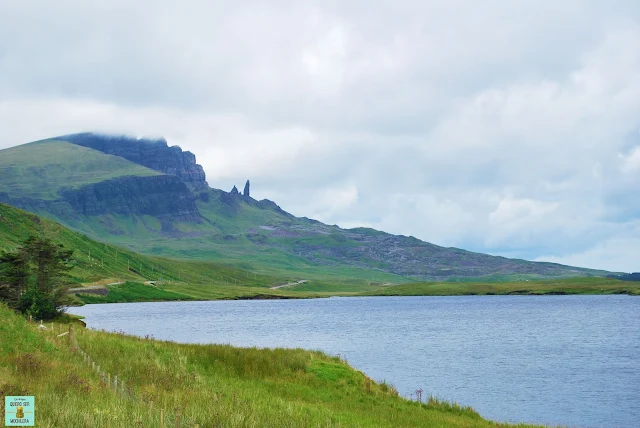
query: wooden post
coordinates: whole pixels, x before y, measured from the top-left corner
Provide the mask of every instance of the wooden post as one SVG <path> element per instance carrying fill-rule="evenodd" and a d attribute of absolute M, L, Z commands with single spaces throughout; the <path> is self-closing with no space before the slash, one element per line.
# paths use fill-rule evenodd
<path fill-rule="evenodd" d="M 149 414 L 149 418 L 151 418 L 153 406 L 153 401 L 150 401 L 149 404 L 148 412 Z"/>
<path fill-rule="evenodd" d="M 160 428 L 164 428 L 164 409 L 161 409 L 160 412 Z"/>
<path fill-rule="evenodd" d="M 181 419 L 180 414 L 176 414 L 176 428 L 180 428 L 181 426 Z"/>
<path fill-rule="evenodd" d="M 117 375 L 114 375 L 114 390 L 117 394 L 118 390 L 118 380 Z"/>
<path fill-rule="evenodd" d="M 110 388 L 111 384 L 111 377 L 110 373 L 107 373 L 107 387 Z"/>
<path fill-rule="evenodd" d="M 121 394 L 126 397 L 126 391 L 125 382 L 123 381 L 121 381 Z"/>

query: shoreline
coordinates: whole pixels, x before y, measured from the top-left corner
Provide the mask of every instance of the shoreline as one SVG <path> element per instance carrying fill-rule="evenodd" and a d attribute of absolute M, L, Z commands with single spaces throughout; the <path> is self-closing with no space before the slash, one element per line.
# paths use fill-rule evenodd
<path fill-rule="evenodd" d="M 630 283 L 626 286 L 613 289 L 582 289 L 578 290 L 570 288 L 546 290 L 521 289 L 509 290 L 494 290 L 486 289 L 477 291 L 466 288 L 461 289 L 457 283 L 428 283 L 424 285 L 420 284 L 413 287 L 403 285 L 391 287 L 387 289 L 361 293 L 330 293 L 322 294 L 293 290 L 285 294 L 262 293 L 215 296 L 208 298 L 201 298 L 185 295 L 168 298 L 158 298 L 139 296 L 130 299 L 124 298 L 111 299 L 109 295 L 111 290 L 107 287 L 102 294 L 91 293 L 91 289 L 87 294 L 77 289 L 73 293 L 76 297 L 79 304 L 70 306 L 82 306 L 86 304 L 114 303 L 155 302 L 188 301 L 254 300 L 286 300 L 309 299 L 321 299 L 333 297 L 419 297 L 486 296 L 562 296 L 585 295 L 617 295 L 640 296 L 640 283 Z M 501 282 L 489 285 L 490 289 L 502 287 Z M 442 288 L 448 287 L 452 286 L 450 292 L 443 292 Z"/>

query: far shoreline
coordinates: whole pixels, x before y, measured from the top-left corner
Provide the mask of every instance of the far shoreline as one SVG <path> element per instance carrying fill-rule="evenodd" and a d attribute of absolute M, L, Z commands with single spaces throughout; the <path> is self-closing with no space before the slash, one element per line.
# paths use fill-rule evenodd
<path fill-rule="evenodd" d="M 271 292 L 267 288 L 238 286 L 231 289 L 214 285 L 195 288 L 187 284 L 177 283 L 158 285 L 152 285 L 130 282 L 105 286 L 99 290 L 87 288 L 87 294 L 78 289 L 74 290 L 75 307 L 83 304 L 182 301 L 254 300 L 279 300 L 310 299 L 336 297 L 405 296 L 486 296 L 490 295 L 513 296 L 619 295 L 640 296 L 640 281 L 623 281 L 610 278 L 593 277 L 532 281 L 492 282 L 421 282 L 384 286 L 375 286 L 371 291 L 357 292 L 345 292 L 323 289 L 314 285 L 313 281 L 294 286 L 281 291 Z"/>

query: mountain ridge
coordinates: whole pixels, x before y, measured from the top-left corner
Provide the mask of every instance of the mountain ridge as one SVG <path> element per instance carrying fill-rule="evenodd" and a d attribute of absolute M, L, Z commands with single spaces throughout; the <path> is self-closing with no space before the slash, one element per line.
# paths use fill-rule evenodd
<path fill-rule="evenodd" d="M 500 257 L 453 248 L 445 248 L 418 239 L 365 228 L 344 229 L 288 213 L 271 200 L 258 201 L 250 196 L 249 180 L 241 194 L 236 186 L 229 192 L 209 187 L 202 166 L 196 164 L 196 156 L 175 146 L 169 147 L 165 139 L 152 140 L 88 133 L 57 137 L 51 140 L 92 150 L 91 157 L 111 165 L 118 158 L 155 172 L 154 176 L 130 166 L 119 166 L 125 171 L 135 171 L 141 175 L 123 175 L 96 181 L 89 177 L 86 184 L 69 183 L 57 189 L 58 202 L 45 202 L 40 198 L 16 198 L 16 189 L 0 193 L 0 201 L 41 214 L 102 240 L 126 246 L 144 253 L 182 258 L 211 259 L 222 260 L 233 265 L 278 266 L 296 271 L 320 270 L 361 269 L 415 279 L 436 280 L 462 280 L 466 278 L 527 279 L 610 274 L 606 271 Z M 56 163 L 65 171 L 81 168 L 73 159 L 48 156 L 51 162 Z M 11 186 L 11 180 L 2 179 L 5 173 L 0 160 L 0 184 Z M 19 146 L 28 152 L 35 147 L 52 149 L 51 144 L 36 146 Z M 29 153 L 20 153 L 21 159 L 29 159 Z M 22 150 L 13 149 L 14 155 Z M 158 183 L 147 188 L 148 183 Z"/>

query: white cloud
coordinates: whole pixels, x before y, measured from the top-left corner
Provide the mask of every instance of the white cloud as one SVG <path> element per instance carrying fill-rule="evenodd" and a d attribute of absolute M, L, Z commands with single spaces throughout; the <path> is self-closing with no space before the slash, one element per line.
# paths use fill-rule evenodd
<path fill-rule="evenodd" d="M 624 231 L 625 236 L 613 236 L 587 248 L 566 254 L 557 256 L 540 256 L 535 260 L 553 262 L 576 266 L 604 269 L 619 272 L 636 272 L 640 271 L 640 247 L 637 242 L 640 242 L 640 225 L 638 221 L 628 223 Z"/>
<path fill-rule="evenodd" d="M 622 161 L 622 165 L 621 167 L 622 171 L 626 173 L 630 173 L 636 171 L 640 168 L 640 146 L 636 146 L 628 155 L 619 155 Z"/>

